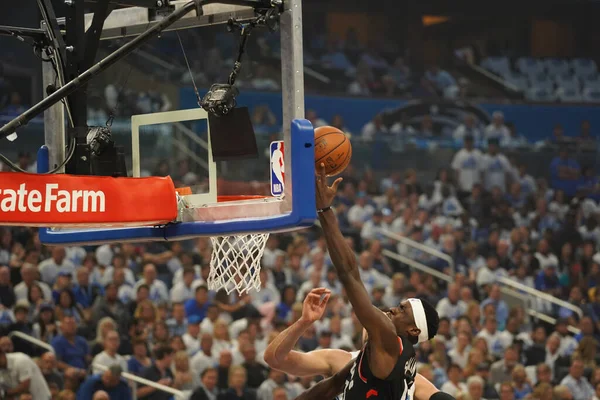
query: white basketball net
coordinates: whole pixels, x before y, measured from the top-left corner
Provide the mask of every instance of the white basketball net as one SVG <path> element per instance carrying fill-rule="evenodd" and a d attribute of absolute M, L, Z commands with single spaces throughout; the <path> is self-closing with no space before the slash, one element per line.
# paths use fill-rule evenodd
<path fill-rule="evenodd" d="M 261 261 L 268 237 L 270 233 L 259 233 L 242 235 L 210 237 L 213 247 L 210 264 L 210 271 L 207 283 L 209 289 L 217 291 L 223 289 L 229 294 L 235 290 L 240 294 L 249 292 L 252 287 L 260 291 L 260 275 Z"/>

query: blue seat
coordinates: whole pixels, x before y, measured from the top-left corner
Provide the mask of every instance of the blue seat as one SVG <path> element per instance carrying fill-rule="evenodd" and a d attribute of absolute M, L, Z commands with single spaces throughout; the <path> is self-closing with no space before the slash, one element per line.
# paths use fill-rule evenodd
<path fill-rule="evenodd" d="M 598 71 L 597 65 L 595 61 L 590 59 L 577 58 L 571 61 L 571 66 L 576 76 L 580 78 L 584 76 L 588 76 L 597 73 Z"/>
<path fill-rule="evenodd" d="M 567 103 L 575 103 L 584 101 L 578 88 L 568 87 L 559 87 L 555 94 L 557 99 L 562 102 Z"/>
<path fill-rule="evenodd" d="M 531 87 L 526 93 L 526 99 L 530 101 L 541 102 L 552 102 L 556 100 L 556 96 L 554 92 L 547 88 Z"/>
<path fill-rule="evenodd" d="M 577 89 L 581 88 L 580 87 L 580 83 L 578 79 L 573 75 L 567 72 L 567 73 L 557 75 L 554 77 L 555 81 L 557 87 Z"/>
<path fill-rule="evenodd" d="M 542 88 L 550 90 L 554 88 L 554 81 L 549 78 L 545 73 L 541 72 L 541 73 L 534 74 L 529 76 L 529 83 L 531 88 Z"/>
<path fill-rule="evenodd" d="M 600 88 L 590 87 L 585 87 L 582 94 L 583 99 L 585 102 L 596 103 L 600 103 Z"/>
<path fill-rule="evenodd" d="M 551 76 L 555 76 L 569 73 L 571 68 L 569 64 L 566 60 L 562 59 L 554 58 L 550 58 L 543 61 L 546 72 Z"/>
<path fill-rule="evenodd" d="M 481 66 L 486 69 L 499 75 L 503 76 L 506 74 L 511 72 L 511 68 L 509 60 L 507 57 L 488 57 L 482 61 Z"/>
<path fill-rule="evenodd" d="M 522 57 L 517 60 L 516 66 L 518 70 L 522 73 L 529 76 L 538 75 L 536 74 L 544 73 L 544 67 L 543 63 L 539 60 L 534 58 L 528 57 Z"/>
<path fill-rule="evenodd" d="M 527 77 L 523 75 L 516 73 L 514 74 L 509 74 L 505 76 L 504 77 L 504 78 L 506 82 L 511 84 L 521 91 L 524 91 L 529 88 L 529 82 Z"/>

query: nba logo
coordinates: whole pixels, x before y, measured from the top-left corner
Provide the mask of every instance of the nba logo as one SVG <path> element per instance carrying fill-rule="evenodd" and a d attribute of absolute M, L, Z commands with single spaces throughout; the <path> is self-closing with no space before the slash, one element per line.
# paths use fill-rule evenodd
<path fill-rule="evenodd" d="M 284 195 L 284 182 L 285 178 L 284 157 L 284 141 L 275 141 L 270 144 L 271 175 L 271 192 L 272 196 L 277 197 Z"/>

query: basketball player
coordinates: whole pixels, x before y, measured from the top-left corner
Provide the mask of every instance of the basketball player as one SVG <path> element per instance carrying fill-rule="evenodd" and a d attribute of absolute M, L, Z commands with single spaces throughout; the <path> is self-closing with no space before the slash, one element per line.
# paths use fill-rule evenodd
<path fill-rule="evenodd" d="M 342 369 L 329 378 L 322 381 L 299 396 L 298 400 L 332 399 L 342 392 L 341 400 L 363 400 L 372 398 L 379 400 L 406 400 L 413 389 L 416 373 L 415 344 L 429 340 L 436 334 L 439 320 L 437 313 L 432 305 L 419 299 L 410 299 L 402 302 L 397 306 L 384 313 L 371 304 L 369 295 L 361 280 L 355 255 L 346 242 L 338 226 L 337 219 L 331 208 L 338 186 L 342 179 L 338 178 L 332 186 L 328 186 L 325 170 L 325 164 L 321 164 L 316 184 L 316 202 L 319 218 L 324 234 L 331 259 L 359 321 L 367 331 L 368 339 L 356 359 L 351 361 Z M 440 396 L 445 397 L 443 393 L 436 393 L 430 399 L 437 400 Z"/>
<path fill-rule="evenodd" d="M 322 288 L 312 289 L 304 300 L 302 317 L 280 334 L 270 343 L 265 352 L 264 357 L 269 366 L 289 374 L 301 377 L 319 375 L 329 377 L 342 369 L 347 363 L 355 358 L 359 352 L 349 352 L 339 349 L 322 349 L 304 353 L 293 350 L 298 340 L 309 327 L 316 321 L 320 320 L 326 308 L 330 294 L 329 290 Z M 432 395 L 438 392 L 437 388 L 422 375 L 416 374 L 413 397 L 417 400 L 429 400 Z M 363 329 L 363 339 L 367 331 Z"/>

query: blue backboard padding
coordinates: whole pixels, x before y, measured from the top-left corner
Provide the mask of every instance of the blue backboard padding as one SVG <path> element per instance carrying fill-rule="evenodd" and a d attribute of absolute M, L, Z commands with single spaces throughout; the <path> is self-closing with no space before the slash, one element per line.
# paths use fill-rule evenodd
<path fill-rule="evenodd" d="M 288 231 L 312 226 L 316 218 L 314 150 L 314 131 L 310 121 L 297 119 L 291 123 L 291 138 L 290 149 L 292 157 L 291 169 L 292 201 L 292 209 L 290 213 L 270 217 L 253 219 L 207 222 L 202 221 L 170 224 L 163 227 L 103 228 L 95 230 L 85 230 L 55 231 L 45 228 L 40 229 L 40 240 L 46 244 L 84 244 L 131 241 L 181 240 L 201 236 L 215 236 L 251 232 L 269 232 Z M 40 172 L 45 172 L 43 167 Z"/>

